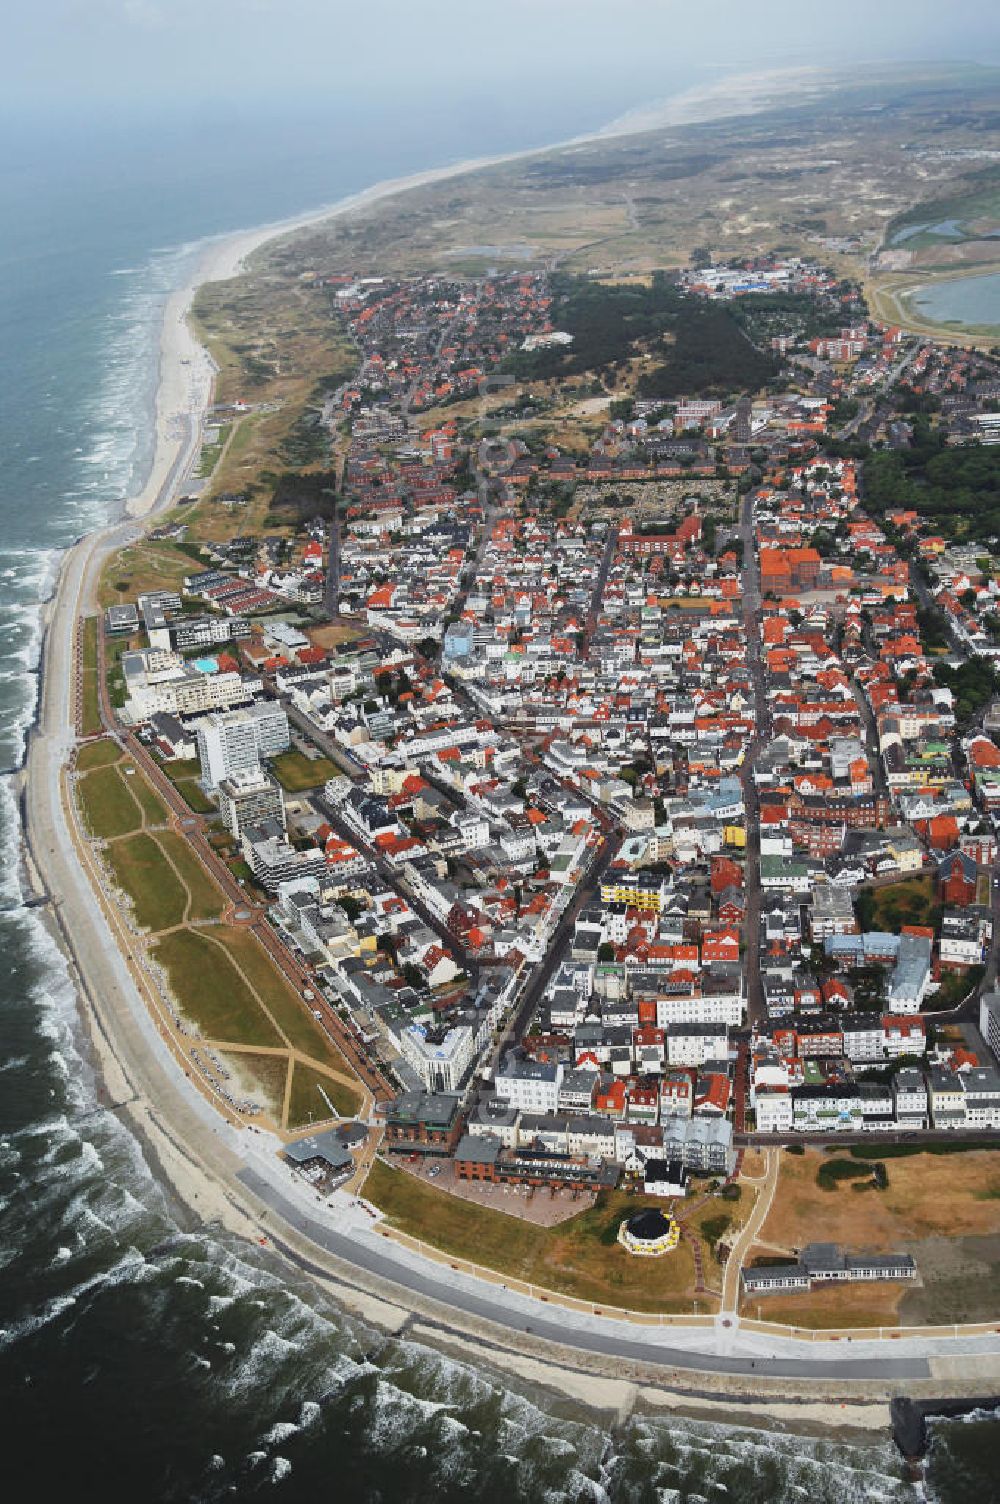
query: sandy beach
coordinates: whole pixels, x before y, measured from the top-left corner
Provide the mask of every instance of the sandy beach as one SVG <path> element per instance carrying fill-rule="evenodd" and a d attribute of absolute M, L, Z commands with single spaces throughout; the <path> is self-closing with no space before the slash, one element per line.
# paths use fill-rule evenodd
<path fill-rule="evenodd" d="M 930 1362 L 950 1351 L 945 1339 L 924 1343 L 909 1356 L 910 1342 L 858 1343 L 847 1366 L 836 1342 L 799 1343 L 766 1334 L 669 1325 L 628 1334 L 627 1323 L 561 1313 L 559 1343 L 541 1336 L 554 1310 L 471 1276 L 450 1274 L 448 1266 L 386 1241 L 366 1210 L 344 1197 L 329 1208 L 277 1160 L 278 1141 L 254 1129 L 233 1127 L 216 1113 L 167 1049 L 115 920 L 85 874 L 77 816 L 65 774 L 74 742 L 75 633 L 78 620 L 96 610 L 96 583 L 107 556 L 142 533 L 147 520 L 179 495 L 198 454 L 215 375 L 212 360 L 191 332 L 186 318 L 199 285 L 235 276 L 253 251 L 276 237 L 434 181 L 514 158 L 510 156 L 465 162 L 380 185 L 327 208 L 207 243 L 187 284 L 169 297 L 163 318 L 154 461 L 147 483 L 126 505 L 126 516 L 68 551 L 47 614 L 39 707 L 21 786 L 30 878 L 37 894 L 54 900 L 47 911 L 51 932 L 70 962 L 107 1102 L 130 1120 L 152 1163 L 194 1220 L 220 1224 L 240 1236 L 276 1249 L 365 1318 L 395 1331 L 419 1316 L 426 1334 L 442 1333 L 474 1352 L 483 1340 L 515 1370 L 563 1388 L 594 1408 L 622 1413 L 641 1401 L 654 1408 L 678 1404 L 676 1395 L 697 1389 L 717 1396 L 737 1392 L 756 1416 L 821 1431 L 844 1425 L 843 1416 L 822 1420 L 832 1398 L 843 1394 L 859 1402 L 858 1426 L 883 1428 L 886 1396 L 909 1374 L 908 1390 L 935 1395 L 1000 1380 L 1000 1343 L 983 1335 L 963 1337 L 966 1374 L 936 1380 Z M 866 1377 L 866 1350 L 890 1352 L 901 1376 Z M 804 1372 L 788 1377 L 797 1362 Z"/>

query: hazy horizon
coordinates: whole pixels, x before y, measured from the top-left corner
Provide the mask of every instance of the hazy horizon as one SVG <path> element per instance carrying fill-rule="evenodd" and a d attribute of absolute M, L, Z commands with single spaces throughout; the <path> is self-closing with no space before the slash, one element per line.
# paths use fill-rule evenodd
<path fill-rule="evenodd" d="M 8 68 L 2 110 L 52 118 L 83 109 L 95 117 L 178 109 L 207 115 L 225 107 L 277 117 L 283 112 L 320 113 L 329 101 L 397 114 L 402 123 L 413 109 L 449 112 L 459 121 L 469 109 L 514 113 L 531 90 L 572 99 L 597 121 L 675 93 L 692 74 L 746 72 L 795 66 L 841 67 L 852 62 L 1000 62 L 1000 11 L 979 0 L 952 0 L 947 7 L 924 0 L 843 0 L 835 9 L 807 0 L 760 0 L 754 7 L 718 0 L 710 14 L 670 0 L 620 0 L 613 9 L 594 0 L 503 0 L 502 4 L 433 0 L 412 8 L 396 0 L 371 0 L 360 10 L 341 0 L 46 0 L 38 7 L 21 7 L 6 20 Z"/>

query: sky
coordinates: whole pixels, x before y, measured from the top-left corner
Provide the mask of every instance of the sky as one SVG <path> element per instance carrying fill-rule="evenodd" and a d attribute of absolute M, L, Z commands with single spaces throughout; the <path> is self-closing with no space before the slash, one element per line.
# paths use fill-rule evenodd
<path fill-rule="evenodd" d="M 608 116 L 677 91 L 692 70 L 746 71 L 799 64 L 841 63 L 854 57 L 1000 61 L 1000 6 L 993 0 L 738 0 L 699 5 L 687 0 L 109 0 L 107 0 L 7 0 L 3 29 L 5 61 L 2 109 L 45 112 L 80 108 L 98 112 L 170 108 L 200 111 L 214 105 L 264 112 L 322 106 L 325 98 L 384 100 L 389 108 L 441 106 L 514 110 L 527 94 L 571 92 Z"/>
<path fill-rule="evenodd" d="M 670 81 L 690 65 L 750 68 L 855 56 L 1000 60 L 1000 9 L 993 0 L 805 0 L 715 0 L 707 7 L 684 0 L 417 0 L 127 0 L 23 0 L 4 9 L 5 91 L 9 102 L 50 104 L 81 100 L 108 105 L 156 100 L 195 104 L 208 94 L 221 100 L 268 102 L 301 99 L 302 91 L 399 91 L 406 99 L 473 83 L 488 97 L 527 86 L 589 89 L 619 97 L 634 83 L 636 100 L 656 97 L 658 78 Z"/>

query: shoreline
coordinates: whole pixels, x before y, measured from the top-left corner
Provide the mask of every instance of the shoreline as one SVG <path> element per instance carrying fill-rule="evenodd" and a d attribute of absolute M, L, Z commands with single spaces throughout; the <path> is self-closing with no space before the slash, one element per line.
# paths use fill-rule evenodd
<path fill-rule="evenodd" d="M 1000 261 L 972 267 L 949 269 L 935 274 L 925 271 L 870 274 L 864 280 L 865 293 L 871 305 L 873 316 L 888 324 L 894 324 L 910 334 L 940 343 L 971 348 L 989 348 L 1000 342 L 1000 323 L 993 325 L 975 325 L 967 323 L 942 323 L 935 321 L 915 307 L 912 300 L 925 291 L 931 291 L 945 284 L 979 278 L 1000 276 Z"/>
<path fill-rule="evenodd" d="M 745 1334 L 762 1367 L 751 1379 L 724 1364 L 740 1350 L 733 1334 L 703 1327 L 663 1328 L 679 1348 L 647 1342 L 645 1357 L 615 1357 L 541 1336 L 538 1330 L 468 1315 L 448 1298 L 447 1262 L 425 1264 L 424 1281 L 438 1287 L 437 1297 L 346 1260 L 301 1232 L 311 1200 L 276 1164 L 273 1143 L 249 1129 L 231 1130 L 184 1078 L 158 1037 L 155 1025 L 65 830 L 74 824 L 62 773 L 76 736 L 70 711 L 74 678 L 73 632 L 105 555 L 143 531 L 142 523 L 171 501 L 196 457 L 215 368 L 186 321 L 192 299 L 201 284 L 236 275 L 248 256 L 271 240 L 433 181 L 553 149 L 541 149 L 463 163 L 375 186 L 327 208 L 209 242 L 187 282 L 167 298 L 159 348 L 160 380 L 156 397 L 156 446 L 149 478 L 120 519 L 67 549 L 45 614 L 37 704 L 19 789 L 30 883 L 39 895 L 55 899 L 45 925 L 68 961 L 94 1057 L 112 1109 L 127 1119 L 154 1171 L 195 1224 L 218 1223 L 236 1235 L 258 1243 L 266 1226 L 268 1247 L 334 1294 L 342 1303 L 376 1325 L 460 1346 L 516 1373 L 534 1364 L 557 1390 L 591 1396 L 583 1402 L 605 1413 L 643 1402 L 679 1409 L 716 1385 L 709 1407 L 739 1406 L 775 1425 L 788 1424 L 790 1412 L 824 1435 L 830 1401 L 844 1396 L 859 1429 L 884 1431 L 888 1423 L 886 1379 L 826 1377 L 830 1360 L 816 1359 L 813 1378 L 768 1372 L 767 1336 Z M 266 1201 L 244 1177 L 269 1180 L 281 1205 Z M 935 1394 L 960 1381 L 926 1378 Z M 981 1395 L 990 1381 L 970 1375 L 968 1382 Z M 509 1304 L 490 1287 L 499 1316 Z M 699 1367 L 700 1358 L 714 1358 L 714 1366 Z"/>

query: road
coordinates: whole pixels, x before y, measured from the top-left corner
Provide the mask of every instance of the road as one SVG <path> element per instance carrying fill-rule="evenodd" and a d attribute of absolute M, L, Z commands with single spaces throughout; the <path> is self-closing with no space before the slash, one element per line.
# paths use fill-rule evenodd
<path fill-rule="evenodd" d="M 775 1148 L 765 1151 L 765 1173 L 760 1183 L 753 1208 L 732 1246 L 725 1268 L 720 1309 L 724 1313 L 734 1314 L 738 1311 L 740 1292 L 740 1276 L 745 1261 L 770 1211 L 778 1185 L 781 1155 Z"/>
<path fill-rule="evenodd" d="M 599 571 L 595 584 L 585 629 L 586 643 L 588 649 L 597 626 L 604 598 L 605 589 L 617 546 L 618 528 L 610 524 Z"/>
<path fill-rule="evenodd" d="M 333 513 L 330 524 L 329 533 L 327 575 L 324 590 L 324 607 L 331 620 L 336 620 L 339 616 L 339 592 L 341 565 L 340 546 L 340 533 L 338 517 L 337 498 L 333 498 Z"/>
<path fill-rule="evenodd" d="M 715 1329 L 705 1327 L 698 1347 L 682 1346 L 668 1329 L 632 1328 L 612 1317 L 589 1317 L 563 1309 L 556 1311 L 537 1300 L 503 1293 L 488 1283 L 454 1274 L 447 1266 L 413 1260 L 389 1240 L 376 1244 L 373 1237 L 349 1236 L 330 1227 L 281 1193 L 252 1167 L 245 1168 L 238 1178 L 287 1223 L 324 1251 L 404 1290 L 437 1302 L 444 1298 L 451 1312 L 491 1322 L 514 1334 L 528 1334 L 563 1347 L 623 1360 L 694 1371 L 743 1375 L 758 1373 L 769 1378 L 889 1381 L 924 1379 L 931 1375 L 927 1357 L 895 1356 L 885 1343 L 886 1357 L 792 1356 L 762 1348 L 756 1358 L 748 1344 L 742 1352 L 710 1350 L 719 1344 Z M 278 1241 L 280 1250 L 306 1271 L 320 1277 L 327 1271 Z M 789 1343 L 792 1352 L 802 1345 Z"/>
<path fill-rule="evenodd" d="M 851 686 L 853 695 L 859 711 L 864 733 L 864 739 L 872 770 L 873 788 L 876 795 L 888 796 L 889 791 L 883 763 L 875 718 L 866 695 L 857 681 L 852 679 Z"/>
<path fill-rule="evenodd" d="M 760 969 L 761 904 L 760 867 L 760 821 L 758 792 L 753 775 L 757 756 L 769 737 L 769 714 L 761 646 L 761 604 L 759 563 L 756 555 L 752 491 L 743 498 L 740 520 L 740 534 L 743 547 L 742 594 L 742 617 L 753 696 L 755 733 L 747 747 L 740 773 L 743 790 L 745 835 L 745 904 L 744 931 L 748 1021 L 752 1029 L 765 1021 L 766 1013 Z"/>
<path fill-rule="evenodd" d="M 544 957 L 535 967 L 520 1001 L 495 1046 L 491 1062 L 492 1068 L 496 1069 L 506 1051 L 520 1043 L 545 990 L 562 959 L 579 914 L 599 889 L 603 875 L 619 848 L 619 842 L 606 834 L 591 854 L 586 873 L 578 885 L 575 897 L 560 919 L 547 945 Z"/>

